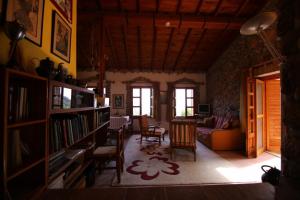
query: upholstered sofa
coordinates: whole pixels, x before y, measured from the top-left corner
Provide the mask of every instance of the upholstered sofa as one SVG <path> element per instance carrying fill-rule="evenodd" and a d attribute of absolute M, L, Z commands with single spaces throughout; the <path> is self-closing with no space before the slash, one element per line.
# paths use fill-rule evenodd
<path fill-rule="evenodd" d="M 203 122 L 198 123 L 197 128 L 197 136 L 199 141 L 207 146 L 213 150 L 240 150 L 242 147 L 243 142 L 242 139 L 242 135 L 239 126 L 239 120 L 226 116 L 225 117 L 219 116 L 213 116 L 211 117 L 203 120 Z"/>

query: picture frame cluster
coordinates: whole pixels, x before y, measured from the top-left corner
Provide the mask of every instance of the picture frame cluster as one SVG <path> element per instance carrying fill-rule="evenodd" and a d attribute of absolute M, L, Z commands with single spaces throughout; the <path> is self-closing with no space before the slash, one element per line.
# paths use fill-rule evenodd
<path fill-rule="evenodd" d="M 5 4 L 1 1 L 0 3 L 2 7 L 6 6 L 5 21 L 16 21 L 21 24 L 25 28 L 26 32 L 26 39 L 30 41 L 36 45 L 42 47 L 43 26 L 44 14 L 45 0 L 33 0 L 29 1 L 19 0 L 10 0 Z M 51 4 L 57 9 L 52 9 L 52 19 L 51 52 L 58 57 L 67 62 L 70 63 L 71 47 L 72 30 L 71 28 L 73 12 L 72 10 L 73 4 L 73 0 L 50 0 Z M 0 8 L 0 15 L 3 16 L 5 12 Z"/>

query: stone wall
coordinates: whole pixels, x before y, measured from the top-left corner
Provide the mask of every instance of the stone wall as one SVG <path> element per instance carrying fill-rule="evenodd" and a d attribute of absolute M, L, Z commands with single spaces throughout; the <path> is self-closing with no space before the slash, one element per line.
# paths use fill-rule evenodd
<path fill-rule="evenodd" d="M 229 111 L 235 113 L 239 113 L 240 105 L 240 96 L 241 78 L 242 70 L 244 69 L 272 59 L 271 55 L 267 50 L 262 41 L 259 37 L 255 35 L 253 36 L 238 36 L 237 38 L 222 55 L 214 64 L 208 71 L 207 76 L 207 97 L 208 103 L 212 103 L 213 114 L 224 114 Z M 277 47 L 276 32 L 276 25 L 272 25 L 266 32 L 272 43 L 274 43 Z M 275 2 L 272 2 L 264 8 L 264 11 L 271 11 L 275 10 Z"/>
<path fill-rule="evenodd" d="M 283 176 L 280 183 L 279 192 L 276 199 L 300 199 L 300 122 L 300 80 L 299 76 L 300 72 L 300 0 L 283 0 L 280 2 L 279 9 L 280 13 L 278 25 L 278 34 L 281 39 L 282 52 L 286 57 L 286 61 L 281 65 L 282 103 L 282 123 L 283 121 L 281 150 L 282 154 L 282 167 Z"/>

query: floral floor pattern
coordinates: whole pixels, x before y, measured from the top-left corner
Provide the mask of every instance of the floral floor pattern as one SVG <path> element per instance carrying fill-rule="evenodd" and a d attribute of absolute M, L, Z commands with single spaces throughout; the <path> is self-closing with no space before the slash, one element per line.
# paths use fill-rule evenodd
<path fill-rule="evenodd" d="M 264 154 L 256 159 L 248 159 L 240 152 L 214 152 L 197 141 L 197 161 L 194 163 L 193 155 L 190 151 L 182 150 L 176 150 L 173 159 L 170 159 L 169 148 L 169 141 L 167 137 L 159 146 L 157 142 L 149 140 L 143 140 L 142 144 L 140 144 L 140 135 L 132 135 L 129 139 L 125 149 L 125 158 L 124 171 L 121 177 L 121 183 L 117 183 L 116 176 L 112 182 L 112 186 L 132 186 L 141 185 L 145 186 L 150 185 L 176 185 L 205 184 L 239 183 L 250 183 L 261 182 L 261 178 L 262 172 L 260 168 L 261 165 L 266 164 L 280 168 L 280 159 L 269 154 Z"/>

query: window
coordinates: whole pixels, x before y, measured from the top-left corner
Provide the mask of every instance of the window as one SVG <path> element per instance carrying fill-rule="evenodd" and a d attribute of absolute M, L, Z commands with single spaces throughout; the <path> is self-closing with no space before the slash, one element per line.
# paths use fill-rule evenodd
<path fill-rule="evenodd" d="M 193 116 L 194 114 L 194 89 L 188 88 L 176 88 L 175 91 L 175 116 L 178 117 L 182 117 Z"/>
<path fill-rule="evenodd" d="M 133 98 L 132 101 L 132 109 L 133 116 L 147 115 L 153 117 L 153 89 L 149 87 L 137 88 L 136 87 L 132 89 Z"/>

